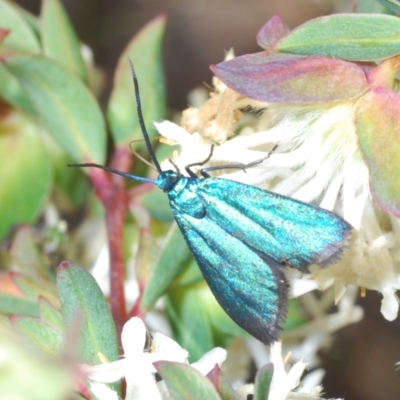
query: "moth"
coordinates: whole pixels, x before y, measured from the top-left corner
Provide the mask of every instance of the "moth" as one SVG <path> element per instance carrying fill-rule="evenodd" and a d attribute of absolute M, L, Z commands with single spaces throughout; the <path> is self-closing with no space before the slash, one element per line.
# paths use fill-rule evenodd
<path fill-rule="evenodd" d="M 225 179 L 211 177 L 209 172 L 224 168 L 235 168 L 244 169 L 263 162 L 265 158 L 246 165 L 211 167 L 200 170 L 201 178 L 193 172 L 192 167 L 205 164 L 212 156 L 212 151 L 204 162 L 186 166 L 187 177 L 178 171 L 162 170 L 150 142 L 143 118 L 137 78 L 131 62 L 139 122 L 151 158 L 159 174 L 157 180 L 138 176 L 93 163 L 73 164 L 69 166 L 96 167 L 138 181 L 153 183 L 167 194 L 172 212 L 185 240 L 214 296 L 230 317 L 240 326 L 263 343 L 268 344 L 277 339 L 287 312 L 288 284 L 285 275 L 285 268 L 289 267 L 306 272 L 311 264 L 317 264 L 324 267 L 337 261 L 342 255 L 348 243 L 352 230 L 352 226 L 335 214 L 324 209 L 248 185 Z"/>

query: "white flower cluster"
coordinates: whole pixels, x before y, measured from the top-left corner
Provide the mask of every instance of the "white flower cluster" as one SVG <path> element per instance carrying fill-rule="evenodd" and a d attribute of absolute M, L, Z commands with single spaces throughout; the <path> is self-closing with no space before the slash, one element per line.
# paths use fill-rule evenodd
<path fill-rule="evenodd" d="M 165 400 L 170 398 L 167 387 L 163 381 L 156 383 L 154 363 L 161 360 L 187 363 L 188 352 L 171 339 L 159 333 L 153 333 L 152 347 L 149 352 L 144 349 L 146 340 L 146 328 L 141 318 L 133 317 L 125 324 L 122 334 L 122 343 L 124 351 L 124 358 L 115 362 L 107 363 L 96 366 L 81 365 L 82 370 L 89 380 L 91 392 L 95 395 L 98 400 L 118 400 L 118 394 L 106 384 L 118 381 L 123 377 L 126 381 L 126 393 L 125 400 Z M 273 365 L 273 373 L 268 400 L 321 400 L 322 386 L 318 385 L 309 389 L 304 386 L 298 391 L 293 391 L 299 387 L 301 378 L 307 365 L 304 361 L 297 361 L 291 368 L 287 368 L 282 357 L 282 346 L 280 342 L 276 342 L 271 345 L 270 352 L 270 361 Z M 216 364 L 220 365 L 226 360 L 226 350 L 219 348 L 215 348 L 203 356 L 198 362 L 190 365 L 205 375 L 213 369 Z M 243 396 L 254 393 L 254 385 L 251 384 L 238 388 L 238 393 Z"/>
<path fill-rule="evenodd" d="M 359 286 L 363 292 L 367 289 L 379 291 L 383 297 L 381 311 L 386 319 L 393 320 L 398 316 L 399 302 L 395 292 L 400 288 L 400 219 L 383 211 L 374 203 L 369 186 L 369 173 L 359 148 L 353 121 L 354 101 L 349 100 L 339 103 L 319 105 L 294 105 L 264 104 L 242 97 L 214 78 L 216 91 L 207 102 L 197 108 L 190 108 L 183 113 L 182 126 L 166 121 L 155 125 L 166 142 L 180 144 L 181 150 L 174 155 L 173 161 L 182 172 L 185 166 L 205 160 L 210 153 L 210 144 L 216 144 L 212 158 L 206 166 L 245 164 L 263 158 L 277 144 L 277 149 L 265 162 L 244 171 L 228 169 L 221 171 L 221 177 L 261 187 L 283 195 L 288 196 L 323 207 L 340 215 L 355 228 L 348 250 L 340 261 L 326 269 L 313 269 L 313 277 L 321 290 L 333 285 L 335 289 L 335 301 L 339 300 L 349 285 Z M 266 110 L 258 117 L 241 116 L 240 110 L 247 107 Z M 165 163 L 164 168 L 173 168 Z"/>

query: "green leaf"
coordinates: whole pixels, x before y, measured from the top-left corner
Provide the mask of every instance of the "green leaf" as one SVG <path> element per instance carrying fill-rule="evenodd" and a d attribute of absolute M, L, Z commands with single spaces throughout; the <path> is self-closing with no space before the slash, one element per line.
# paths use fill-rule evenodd
<path fill-rule="evenodd" d="M 274 369 L 272 364 L 267 364 L 258 371 L 256 375 L 254 393 L 254 400 L 263 400 L 268 399 L 270 387 L 273 376 Z"/>
<path fill-rule="evenodd" d="M 44 279 L 38 277 L 34 277 L 27 276 L 23 274 L 12 272 L 12 278 L 14 282 L 20 291 L 27 297 L 36 300 L 41 296 L 44 297 L 54 305 L 57 306 L 59 303 L 54 283 Z"/>
<path fill-rule="evenodd" d="M 295 329 L 307 323 L 310 319 L 309 315 L 302 305 L 300 301 L 296 298 L 288 300 L 288 314 L 286 319 L 283 324 L 283 331 L 287 332 L 288 331 Z"/>
<path fill-rule="evenodd" d="M 146 311 L 151 309 L 160 296 L 164 294 L 175 278 L 182 269 L 188 262 L 190 260 L 191 254 L 176 223 L 173 223 L 167 236 L 161 253 L 151 273 L 141 300 L 141 308 Z"/>
<path fill-rule="evenodd" d="M 211 381 L 216 389 L 222 400 L 243 400 L 238 394 L 233 388 L 227 379 L 222 372 L 217 363 L 214 368 L 207 374 L 207 378 Z"/>
<path fill-rule="evenodd" d="M 78 266 L 65 261 L 60 264 L 58 271 L 57 282 L 65 325 L 67 329 L 73 329 L 77 324 L 81 325 L 79 329 L 80 337 L 80 361 L 92 364 L 101 364 L 99 353 L 105 355 L 109 361 L 114 361 L 118 359 L 118 343 L 115 325 L 107 303 L 98 285 L 90 273 Z"/>
<path fill-rule="evenodd" d="M 60 331 L 64 331 L 64 325 L 62 315 L 60 311 L 56 308 L 46 299 L 41 297 L 38 302 L 40 315 L 41 320 L 54 327 L 59 329 Z"/>
<path fill-rule="evenodd" d="M 36 276 L 49 278 L 51 273 L 47 260 L 42 251 L 40 251 L 36 242 L 37 240 L 33 228 L 27 225 L 22 225 L 17 231 L 14 237 L 10 251 L 10 255 L 12 256 L 13 264 L 13 270 Z"/>
<path fill-rule="evenodd" d="M 45 144 L 51 160 L 54 170 L 54 188 L 57 196 L 61 196 L 69 203 L 76 207 L 83 205 L 93 193 L 93 187 L 88 177 L 83 169 L 77 168 L 66 168 L 67 165 L 75 162 L 62 149 L 54 140 L 47 140 Z"/>
<path fill-rule="evenodd" d="M 354 61 L 373 61 L 392 57 L 400 53 L 400 18 L 379 14 L 337 14 L 314 19 L 296 28 L 288 35 L 278 42 L 275 48 L 276 51 L 306 55 L 321 55 Z"/>
<path fill-rule="evenodd" d="M 38 18 L 34 15 L 22 7 L 17 4 L 13 4 L 14 7 L 20 15 L 24 18 L 26 22 L 31 28 L 40 43 L 40 22 Z"/>
<path fill-rule="evenodd" d="M 37 127 L 22 115 L 12 111 L 2 121 L 0 129 L 0 210 L 0 239 L 7 235 L 10 229 L 19 223 L 34 223 L 41 212 L 50 192 L 52 180 L 52 167 L 42 144 Z"/>
<path fill-rule="evenodd" d="M 371 189 L 373 194 L 374 199 L 382 209 L 400 218 L 400 137 L 399 126 L 400 104 L 400 94 L 396 93 L 389 89 L 382 87 L 377 87 L 366 95 L 361 98 L 357 106 L 355 116 L 355 124 L 356 130 L 359 140 L 359 144 L 369 171 Z"/>
<path fill-rule="evenodd" d="M 215 336 L 225 340 L 219 345 L 223 346 L 227 346 L 232 337 L 249 337 L 249 334 L 245 330 L 240 327 L 230 318 L 217 301 L 208 286 L 205 286 L 204 289 L 200 293 L 202 302 L 207 309 L 210 322 L 217 335 Z"/>
<path fill-rule="evenodd" d="M 151 215 L 152 218 L 165 222 L 171 222 L 174 220 L 172 212 L 170 207 L 168 198 L 165 193 L 160 190 L 157 187 L 156 190 L 152 190 L 147 193 L 141 197 L 141 203 L 144 205 Z"/>
<path fill-rule="evenodd" d="M 380 3 L 388 9 L 392 11 L 392 12 L 396 14 L 400 14 L 400 2 L 397 0 L 378 0 L 379 4 Z"/>
<path fill-rule="evenodd" d="M 73 386 L 72 371 L 69 371 L 66 366 L 59 362 L 51 362 L 48 357 L 37 356 L 34 352 L 30 351 L 12 330 L 0 325 L 0 330 L 2 357 L 0 387 L 0 398 L 3 400 L 9 399 L 50 400 L 71 399 L 71 389 Z"/>
<path fill-rule="evenodd" d="M 41 30 L 44 54 L 57 61 L 67 69 L 79 77 L 83 82 L 88 83 L 88 73 L 81 53 L 80 44 L 69 19 L 60 1 L 58 0 L 43 0 L 41 14 Z"/>
<path fill-rule="evenodd" d="M 154 237 L 151 232 L 149 228 L 145 227 L 140 228 L 140 234 L 138 240 L 138 245 L 136 253 L 134 262 L 135 266 L 136 276 L 139 283 L 139 287 L 146 287 L 149 276 L 154 266 L 155 260 L 157 256 L 158 252 L 158 247 Z"/>
<path fill-rule="evenodd" d="M 15 316 L 11 318 L 11 323 L 15 331 L 20 334 L 29 345 L 34 349 L 44 352 L 48 355 L 54 357 L 60 355 L 64 344 L 64 339 L 62 331 L 36 318 L 32 318 L 23 316 Z"/>
<path fill-rule="evenodd" d="M 153 364 L 165 382 L 169 390 L 172 399 L 177 400 L 221 400 L 215 388 L 212 386 L 211 382 L 198 371 L 188 365 L 174 362 L 160 361 Z"/>
<path fill-rule="evenodd" d="M 193 257 L 190 257 L 189 261 L 182 270 L 179 274 L 175 281 L 177 285 L 182 286 L 186 286 L 196 284 L 202 282 L 204 282 L 204 278 L 196 262 Z"/>
<path fill-rule="evenodd" d="M 37 113 L 42 119 L 58 143 L 74 160 L 100 163 L 104 163 L 106 146 L 105 124 L 99 107 L 89 90 L 72 74 L 52 60 L 37 56 L 18 55 L 6 58 L 6 64 L 10 71 L 16 76 L 33 103 Z"/>
<path fill-rule="evenodd" d="M 5 1 L 0 1 L 0 27 L 3 29 L 9 29 L 11 32 L 5 39 L 2 45 L 3 49 L 0 53 L 4 53 L 9 51 L 16 52 L 24 51 L 30 53 L 37 54 L 41 52 L 40 44 L 30 24 L 26 20 L 24 15 L 20 12 L 19 8 L 14 6 L 12 3 Z"/>
<path fill-rule="evenodd" d="M 211 326 L 207 310 L 202 301 L 201 290 L 207 286 L 204 282 L 200 284 L 182 287 L 174 287 L 169 291 L 167 305 L 167 314 L 174 333 L 174 336 L 180 345 L 189 351 L 191 361 L 196 361 L 208 351 L 214 347 Z"/>
<path fill-rule="evenodd" d="M 0 314 L 12 315 L 16 314 L 28 316 L 33 317 L 39 317 L 39 311 L 37 301 L 35 301 L 21 297 L 0 293 Z"/>
<path fill-rule="evenodd" d="M 119 59 L 114 79 L 114 86 L 108 107 L 107 115 L 113 137 L 117 146 L 123 146 L 131 141 L 143 139 L 138 119 L 131 72 L 128 60 L 133 62 L 140 87 L 140 92 L 144 119 L 149 131 L 150 136 L 154 136 L 155 130 L 152 126 L 153 121 L 157 121 L 164 117 L 166 108 L 165 101 L 165 91 L 162 64 L 162 51 L 161 47 L 165 26 L 165 17 L 161 16 L 151 21 L 135 36 L 124 51 Z"/>
<path fill-rule="evenodd" d="M 5 101 L 11 105 L 17 108 L 33 113 L 34 111 L 33 105 L 17 79 L 4 65 L 5 64 L 0 63 L 0 97 Z"/>

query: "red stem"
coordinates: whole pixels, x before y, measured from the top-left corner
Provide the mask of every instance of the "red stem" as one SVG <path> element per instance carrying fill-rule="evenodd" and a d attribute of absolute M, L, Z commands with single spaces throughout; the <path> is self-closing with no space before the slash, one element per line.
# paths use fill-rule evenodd
<path fill-rule="evenodd" d="M 97 193 L 105 208 L 107 230 L 110 254 L 110 301 L 111 311 L 116 325 L 118 338 L 120 338 L 123 326 L 127 319 L 125 296 L 124 290 L 125 272 L 125 267 L 123 245 L 123 230 L 125 218 L 128 208 L 129 195 L 126 190 L 123 177 L 113 174 L 109 174 L 101 170 L 93 170 L 91 176 Z M 132 158 L 130 153 L 125 149 L 121 148 L 117 148 L 112 156 L 111 163 L 112 167 L 125 172 L 129 171 L 132 164 Z"/>

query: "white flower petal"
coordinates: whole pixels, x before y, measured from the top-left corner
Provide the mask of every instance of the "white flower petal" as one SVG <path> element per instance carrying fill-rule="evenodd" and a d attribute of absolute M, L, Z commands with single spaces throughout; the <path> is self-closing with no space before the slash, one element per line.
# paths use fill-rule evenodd
<path fill-rule="evenodd" d="M 170 338 L 160 333 L 157 332 L 153 334 L 153 343 L 155 347 L 153 352 L 168 355 L 173 355 L 174 360 L 170 360 L 172 361 L 185 362 L 189 356 L 188 351 L 184 349 L 176 342 Z"/>
<path fill-rule="evenodd" d="M 160 333 L 154 333 L 153 336 L 153 347 L 154 347 L 150 353 L 145 353 L 143 356 L 148 364 L 151 372 L 156 374 L 156 369 L 154 368 L 153 363 L 159 361 L 169 361 L 174 362 L 187 363 L 188 353 L 185 349 L 181 348 L 176 342 L 164 335 Z"/>
<path fill-rule="evenodd" d="M 290 390 L 295 389 L 298 385 L 299 387 L 301 377 L 307 365 L 306 363 L 302 361 L 298 361 L 297 363 L 292 366 L 287 374 L 286 381 L 286 385 Z"/>
<path fill-rule="evenodd" d="M 91 383 L 90 384 L 90 391 L 95 395 L 98 400 L 119 400 L 119 398 L 117 392 L 113 390 L 103 383 L 93 382 Z"/>
<path fill-rule="evenodd" d="M 324 376 L 325 376 L 325 371 L 321 368 L 319 368 L 309 373 L 302 379 L 302 383 L 301 388 L 299 391 L 301 393 L 311 393 L 315 395 L 319 395 L 322 391 L 322 386 L 319 385 L 322 381 Z"/>
<path fill-rule="evenodd" d="M 122 359 L 114 362 L 92 366 L 86 365 L 84 369 L 89 379 L 99 382 L 108 383 L 116 382 L 125 376 L 126 360 Z"/>
<path fill-rule="evenodd" d="M 227 355 L 227 351 L 225 349 L 217 347 L 208 352 L 204 355 L 196 362 L 190 365 L 196 369 L 204 375 L 207 375 L 215 366 L 217 363 L 220 367 L 226 359 Z"/>
<path fill-rule="evenodd" d="M 304 294 L 314 290 L 318 288 L 316 281 L 308 278 L 306 279 L 294 279 L 291 281 L 289 298 L 296 298 Z"/>
<path fill-rule="evenodd" d="M 136 365 L 135 367 L 131 368 L 126 376 L 126 395 L 125 400 L 162 400 L 161 395 L 158 389 L 154 376 L 150 374 L 147 368 L 144 368 L 140 365 Z"/>
<path fill-rule="evenodd" d="M 397 297 L 394 289 L 389 287 L 387 287 L 382 290 L 383 297 L 381 305 L 381 312 L 382 314 L 387 320 L 392 321 L 397 317 L 399 309 L 399 301 L 398 297 Z"/>
<path fill-rule="evenodd" d="M 142 354 L 145 345 L 146 337 L 146 329 L 145 325 L 141 319 L 137 317 L 133 317 L 125 323 L 122 332 L 121 336 L 121 340 L 124 351 L 124 357 L 134 357 Z"/>

